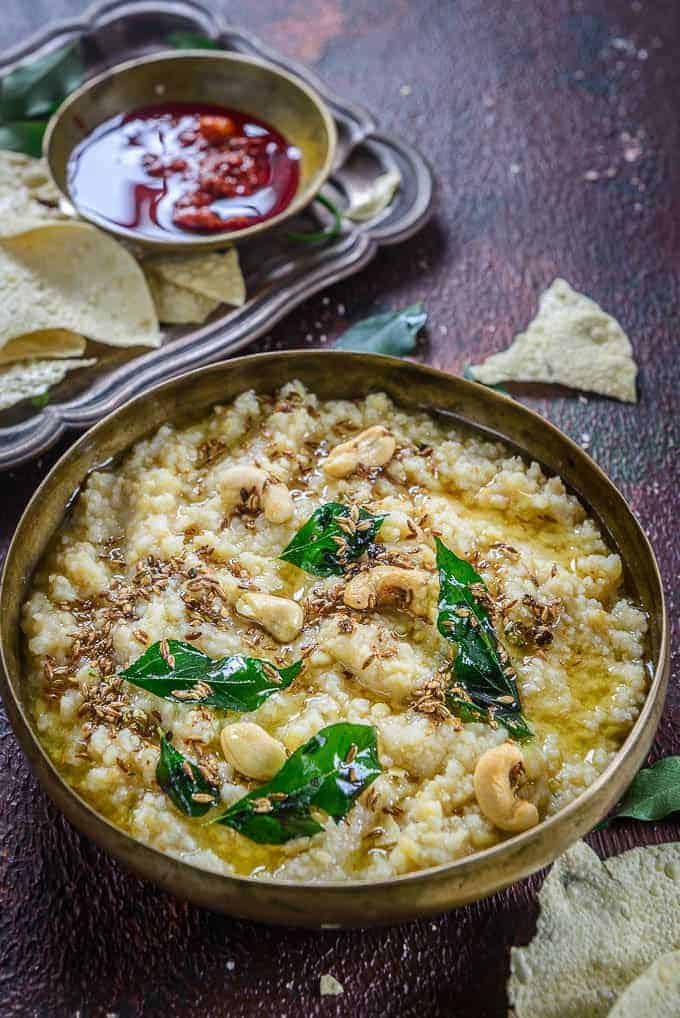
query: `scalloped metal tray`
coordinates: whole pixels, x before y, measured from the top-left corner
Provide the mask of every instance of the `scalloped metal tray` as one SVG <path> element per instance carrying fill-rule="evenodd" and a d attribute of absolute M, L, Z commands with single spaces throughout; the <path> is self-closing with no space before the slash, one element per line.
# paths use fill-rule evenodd
<path fill-rule="evenodd" d="M 433 182 L 431 171 L 421 154 L 403 139 L 378 131 L 374 120 L 365 110 L 335 95 L 305 67 L 274 52 L 249 33 L 223 23 L 215 13 L 192 0 L 158 3 L 116 0 L 91 7 L 81 18 L 57 23 L 0 57 L 0 77 L 21 61 L 39 51 L 47 51 L 79 38 L 88 77 L 129 58 L 170 48 L 166 41 L 171 32 L 194 32 L 213 38 L 226 50 L 257 55 L 299 75 L 321 94 L 335 118 L 339 140 L 335 166 L 324 192 L 341 207 L 377 175 L 393 167 L 400 169 L 402 185 L 390 208 L 374 220 L 361 223 L 343 222 L 342 234 L 322 247 L 311 248 L 289 241 L 281 230 L 239 247 L 249 298 L 242 308 L 219 311 L 201 327 L 175 327 L 165 330 L 163 346 L 149 353 L 96 346 L 97 366 L 75 372 L 50 391 L 50 403 L 40 410 L 27 401 L 0 413 L 0 469 L 12 467 L 44 452 L 68 429 L 83 430 L 144 389 L 182 372 L 222 358 L 258 338 L 298 304 L 325 287 L 362 269 L 376 254 L 380 246 L 400 242 L 415 233 L 426 221 L 432 205 Z M 293 229 L 319 228 L 314 206 L 291 223 Z"/>

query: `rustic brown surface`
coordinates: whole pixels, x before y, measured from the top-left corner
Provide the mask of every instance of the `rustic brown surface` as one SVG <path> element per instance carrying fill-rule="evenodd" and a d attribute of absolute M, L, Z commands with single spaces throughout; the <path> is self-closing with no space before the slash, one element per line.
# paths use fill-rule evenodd
<path fill-rule="evenodd" d="M 626 494 L 655 546 L 670 597 L 678 569 L 675 466 L 680 246 L 680 62 L 680 13 L 674 0 L 636 2 L 445 0 L 270 0 L 242 5 L 214 4 L 275 46 L 312 64 L 338 92 L 370 105 L 385 126 L 406 133 L 428 153 L 440 177 L 437 218 L 412 243 L 386 251 L 360 277 L 338 285 L 292 314 L 257 349 L 329 342 L 345 324 L 377 308 L 425 299 L 431 324 L 418 356 L 452 372 L 507 344 L 514 330 L 528 321 L 540 291 L 559 273 L 616 313 L 633 339 L 641 370 L 640 403 L 634 407 L 592 397 L 521 395 L 589 448 Z M 509 947 L 532 936 L 538 877 L 476 906 L 433 920 L 385 931 L 322 934 L 267 929 L 225 919 L 182 904 L 129 876 L 63 821 L 31 777 L 4 717 L 0 718 L 0 1013 L 4 1016 L 244 1018 L 248 1016 L 442 1016 L 502 1018 Z M 78 0 L 5 0 L 2 44 L 14 42 L 51 18 L 82 11 Z M 2 549 L 35 485 L 68 442 L 40 461 L 2 478 Z M 621 824 L 590 839 L 597 849 L 610 855 L 640 843 L 677 839 L 678 819 L 661 825 Z M 654 755 L 680 751 L 680 696 L 676 671 Z M 345 985 L 343 997 L 319 998 L 319 976 L 330 971 Z"/>

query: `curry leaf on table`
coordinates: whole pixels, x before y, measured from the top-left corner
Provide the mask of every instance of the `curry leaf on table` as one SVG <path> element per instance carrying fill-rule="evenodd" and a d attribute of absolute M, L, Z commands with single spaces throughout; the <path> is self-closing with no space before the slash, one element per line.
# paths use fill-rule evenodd
<path fill-rule="evenodd" d="M 330 502 L 316 509 L 280 555 L 282 560 L 293 564 L 316 576 L 342 575 L 349 564 L 357 559 L 372 546 L 374 539 L 384 520 L 384 515 L 376 516 L 363 509 L 357 511 L 344 504 Z"/>
<path fill-rule="evenodd" d="M 160 754 L 156 770 L 156 778 L 161 788 L 170 798 L 179 811 L 191 817 L 201 817 L 220 802 L 219 789 L 202 772 L 199 766 L 190 761 L 171 744 L 170 737 L 161 732 L 160 747 Z"/>
<path fill-rule="evenodd" d="M 483 580 L 468 561 L 460 558 L 436 537 L 436 555 L 440 584 L 437 625 L 440 633 L 458 648 L 452 667 L 456 683 L 448 690 L 447 703 L 450 709 L 464 720 L 496 721 L 504 725 L 513 737 L 524 740 L 532 734 L 522 714 L 515 674 L 497 638 L 485 601 L 487 594 Z"/>
<path fill-rule="evenodd" d="M 318 833 L 323 827 L 311 812 L 314 807 L 337 821 L 346 816 L 358 796 L 375 780 L 382 770 L 378 757 L 376 731 L 373 726 L 340 722 L 323 729 L 295 751 L 272 779 L 236 802 L 213 821 L 229 827 L 252 840 L 262 844 L 283 844 L 293 839 Z"/>
<path fill-rule="evenodd" d="M 673 813 L 680 811 L 680 756 L 668 756 L 660 759 L 650 767 L 640 770 L 627 790 L 619 804 L 609 819 L 622 818 L 629 818 L 645 821 L 655 821 L 663 819 Z"/>
<path fill-rule="evenodd" d="M 4 122 L 22 121 L 37 117 L 48 117 L 74 89 L 80 85 L 84 76 L 84 65 L 78 42 L 71 42 L 44 55 L 20 63 L 0 80 L 0 120 Z"/>
<path fill-rule="evenodd" d="M 400 310 L 381 313 L 358 322 L 346 330 L 335 345 L 335 349 L 384 354 L 395 356 L 402 356 L 413 352 L 417 335 L 427 319 L 427 314 L 421 301 Z"/>
<path fill-rule="evenodd" d="M 255 710 L 271 695 L 290 686 L 302 667 L 301 660 L 281 670 L 267 661 L 238 654 L 217 659 L 213 659 L 187 642 L 170 639 L 155 643 L 147 649 L 141 657 L 121 673 L 122 677 L 133 684 L 165 699 L 179 703 L 199 703 L 204 706 L 233 711 L 248 712 Z"/>

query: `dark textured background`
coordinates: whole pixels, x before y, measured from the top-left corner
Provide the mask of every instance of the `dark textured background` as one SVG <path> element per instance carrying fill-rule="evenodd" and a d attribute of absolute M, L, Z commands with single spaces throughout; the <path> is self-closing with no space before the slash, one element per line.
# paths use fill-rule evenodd
<path fill-rule="evenodd" d="M 633 407 L 593 397 L 521 395 L 588 448 L 627 496 L 653 542 L 664 573 L 671 611 L 678 566 L 676 470 L 680 240 L 680 5 L 675 1 L 515 0 L 257 0 L 246 5 L 222 1 L 213 5 L 284 52 L 310 63 L 338 92 L 370 106 L 384 126 L 406 134 L 430 156 L 439 177 L 438 209 L 432 223 L 411 243 L 384 251 L 361 276 L 338 285 L 291 314 L 257 349 L 328 343 L 347 323 L 378 308 L 425 299 L 431 320 L 418 357 L 452 372 L 504 345 L 530 318 L 540 291 L 559 273 L 614 312 L 632 337 L 641 371 L 639 404 Z M 535 923 L 537 877 L 477 905 L 437 919 L 381 932 L 319 933 L 267 929 L 228 920 L 184 905 L 127 875 L 64 822 L 34 782 L 6 722 L 0 714 L 0 1016 L 170 1018 L 353 1016 L 502 1018 L 509 946 L 529 940 Z M 3 0 L 1 42 L 9 45 L 53 18 L 82 11 L 79 0 Z M 68 442 L 37 463 L 0 478 L 2 548 L 35 485 Z M 677 839 L 678 819 L 662 825 L 623 824 L 590 838 L 593 846 L 609 855 L 636 844 Z M 654 755 L 680 751 L 680 697 L 677 668 Z M 319 976 L 332 972 L 346 987 L 340 998 L 319 998 Z"/>

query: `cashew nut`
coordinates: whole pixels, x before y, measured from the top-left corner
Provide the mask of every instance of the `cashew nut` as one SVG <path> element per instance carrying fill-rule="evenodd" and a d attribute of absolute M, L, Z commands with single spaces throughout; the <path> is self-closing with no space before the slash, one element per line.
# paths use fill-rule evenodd
<path fill-rule="evenodd" d="M 293 516 L 293 501 L 287 486 L 282 482 L 270 478 L 265 471 L 255 466 L 245 464 L 229 467 L 221 471 L 217 477 L 217 485 L 223 500 L 229 507 L 236 505 L 240 502 L 247 504 L 252 497 L 261 505 L 265 518 L 272 523 L 284 523 Z"/>
<path fill-rule="evenodd" d="M 360 465 L 368 468 L 383 466 L 393 457 L 396 447 L 396 441 L 385 427 L 375 425 L 363 431 L 351 439 L 334 447 L 329 453 L 323 465 L 324 471 L 332 477 L 343 478 L 353 473 Z"/>
<path fill-rule="evenodd" d="M 524 775 L 524 759 L 521 750 L 514 743 L 506 742 L 485 751 L 477 762 L 473 777 L 474 790 L 480 810 L 487 819 L 501 830 L 513 833 L 519 833 L 536 825 L 539 820 L 538 808 L 533 803 L 518 797 L 517 790 Z"/>
<path fill-rule="evenodd" d="M 236 601 L 235 610 L 241 616 L 259 625 L 277 640 L 282 643 L 288 643 L 295 639 L 301 630 L 304 622 L 304 612 L 302 607 L 296 602 L 287 598 L 258 592 L 246 592 Z"/>
<path fill-rule="evenodd" d="M 409 569 L 386 565 L 380 565 L 357 575 L 348 582 L 344 590 L 343 599 L 346 606 L 358 610 L 370 610 L 379 605 L 391 606 L 402 609 L 407 609 L 414 614 L 425 618 L 429 618 L 428 599 L 428 586 L 431 574 L 421 569 Z"/>
<path fill-rule="evenodd" d="M 245 776 L 260 781 L 267 781 L 277 773 L 286 761 L 286 752 L 284 746 L 257 724 L 249 722 L 239 722 L 223 726 L 220 735 L 220 740 L 224 757 L 235 769 Z"/>

